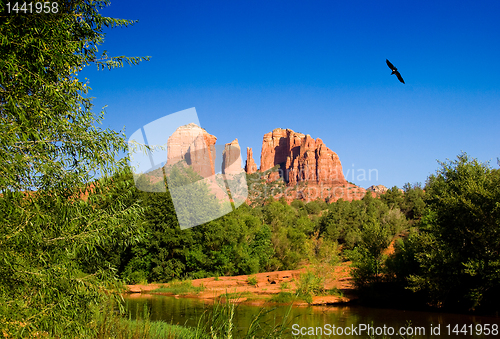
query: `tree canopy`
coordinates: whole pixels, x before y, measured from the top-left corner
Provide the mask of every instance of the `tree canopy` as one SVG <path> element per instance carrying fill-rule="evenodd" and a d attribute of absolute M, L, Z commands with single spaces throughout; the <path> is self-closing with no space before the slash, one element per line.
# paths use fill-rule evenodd
<path fill-rule="evenodd" d="M 142 58 L 108 57 L 106 52 L 98 56 L 98 47 L 104 40 L 103 28 L 130 25 L 132 21 L 102 17 L 98 11 L 110 1 L 73 0 L 60 2 L 58 14 L 14 14 L 3 16 L 0 28 L 0 127 L 0 189 L 31 190 L 56 188 L 70 190 L 78 183 L 94 174 L 102 175 L 112 173 L 115 169 L 115 156 L 124 146 L 121 135 L 109 129 L 103 130 L 94 125 L 103 119 L 103 111 L 98 117 L 92 112 L 92 100 L 87 96 L 89 89 L 86 82 L 78 80 L 78 72 L 92 63 L 101 68 L 111 68 L 122 65 L 124 61 L 135 65 Z"/>
<path fill-rule="evenodd" d="M 99 257 L 104 247 L 115 241 L 135 242 L 139 237 L 141 208 L 129 196 L 131 191 L 117 185 L 131 187 L 131 181 L 111 180 L 110 176 L 124 170 L 125 161 L 119 161 L 117 155 L 126 148 L 124 136 L 110 129 L 102 129 L 98 126 L 104 113 L 97 115 L 93 112 L 88 83 L 80 80 L 77 73 L 84 67 L 93 64 L 100 68 L 113 68 L 127 63 L 136 65 L 142 58 L 108 57 L 105 52 L 98 56 L 96 47 L 104 42 L 104 28 L 131 25 L 131 21 L 103 17 L 98 12 L 110 1 L 71 0 L 58 2 L 58 14 L 1 14 L 0 30 L 0 224 L 0 332 L 12 336 L 29 336 L 36 332 L 61 337 L 76 337 L 92 331 L 92 314 L 106 296 L 108 285 L 114 282 L 114 268 L 107 260 L 95 260 L 95 265 L 81 266 L 82 258 Z M 5 13 L 5 2 L 1 2 L 1 12 Z"/>
<path fill-rule="evenodd" d="M 415 256 L 420 268 L 410 279 L 413 290 L 422 290 L 427 292 L 434 302 L 465 309 L 473 309 L 481 305 L 498 305 L 499 297 L 498 292 L 500 277 L 500 171 L 469 157 L 466 153 L 462 153 L 453 161 L 441 163 L 442 168 L 434 175 L 429 177 L 426 188 L 428 210 L 421 226 L 422 231 L 418 237 L 422 251 Z"/>

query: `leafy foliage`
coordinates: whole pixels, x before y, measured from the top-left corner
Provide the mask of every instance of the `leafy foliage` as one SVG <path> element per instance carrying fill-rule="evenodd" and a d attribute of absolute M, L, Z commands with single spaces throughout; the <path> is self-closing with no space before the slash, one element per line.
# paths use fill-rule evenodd
<path fill-rule="evenodd" d="M 301 274 L 297 283 L 297 288 L 296 293 L 297 297 L 303 299 L 308 303 L 312 303 L 312 296 L 325 293 L 324 284 L 325 278 L 310 271 L 307 272 Z"/>
<path fill-rule="evenodd" d="M 419 220 L 423 215 L 426 205 L 424 200 L 425 196 L 425 192 L 419 184 L 412 185 L 408 183 L 404 185 L 403 190 L 401 190 L 396 187 L 390 189 L 379 198 L 391 208 L 397 207 L 404 213 L 408 220 Z"/>
<path fill-rule="evenodd" d="M 60 3 L 61 13 L 56 15 L 35 14 L 31 15 L 15 14 L 7 16 L 0 28 L 2 43 L 0 47 L 0 163 L 0 189 L 10 188 L 18 190 L 35 189 L 46 189 L 73 190 L 83 179 L 87 179 L 97 171 L 102 175 L 114 173 L 113 165 L 116 154 L 124 147 L 117 132 L 98 128 L 93 123 L 100 123 L 103 116 L 94 117 L 91 98 L 87 97 L 89 87 L 77 78 L 79 70 L 93 63 L 101 67 L 113 68 L 124 61 L 134 64 L 143 59 L 135 58 L 97 56 L 97 47 L 104 39 L 103 27 L 127 26 L 134 22 L 103 17 L 97 12 L 110 1 L 73 0 Z"/>
<path fill-rule="evenodd" d="M 131 182 L 109 180 L 112 174 L 122 175 L 125 163 L 117 161 L 117 155 L 126 148 L 123 136 L 114 131 L 97 127 L 104 114 L 96 117 L 92 111 L 92 101 L 87 96 L 89 87 L 77 78 L 79 70 L 90 64 L 112 68 L 126 61 L 134 64 L 143 59 L 122 57 L 97 59 L 97 47 L 104 39 L 103 27 L 127 26 L 133 22 L 102 17 L 97 11 L 110 1 L 73 0 L 59 1 L 60 15 L 31 14 L 13 14 L 3 18 L 0 27 L 0 202 L 1 209 L 0 250 L 2 260 L 0 264 L 0 332 L 10 336 L 31 336 L 36 332 L 61 337 L 75 337 L 90 333 L 94 329 L 89 324 L 102 301 L 108 298 L 108 289 L 116 283 L 113 258 L 102 254 L 109 248 L 130 246 L 140 238 L 140 218 L 142 211 L 131 193 L 117 194 L 130 190 Z M 5 2 L 0 5 L 4 13 Z"/>
<path fill-rule="evenodd" d="M 181 231 L 178 225 L 173 204 L 168 193 L 139 193 L 141 204 L 145 210 L 145 219 L 146 235 L 142 242 L 128 247 L 122 253 L 120 267 L 124 268 L 119 272 L 123 278 L 130 283 L 143 279 L 159 282 L 167 282 L 173 279 L 194 278 L 225 275 L 248 274 L 271 270 L 296 268 L 300 263 L 318 259 L 335 262 L 337 249 L 332 243 L 324 241 L 314 230 L 316 224 L 304 208 L 298 211 L 284 202 L 273 201 L 261 207 L 252 208 L 244 204 L 233 212 L 203 225 Z"/>
<path fill-rule="evenodd" d="M 159 288 L 152 292 L 159 293 L 168 293 L 178 295 L 183 294 L 192 293 L 196 294 L 204 290 L 204 286 L 202 285 L 197 287 L 193 286 L 191 280 L 179 281 L 173 280 L 169 284 Z"/>
<path fill-rule="evenodd" d="M 470 310 L 480 307 L 498 309 L 500 272 L 500 205 L 500 177 L 499 170 L 492 169 L 489 165 L 480 163 L 463 152 L 453 161 L 441 164 L 441 169 L 434 175 L 430 176 L 425 187 L 427 208 L 418 224 L 418 229 L 411 233 L 409 237 L 396 248 L 396 254 L 388 263 L 388 267 L 398 283 L 425 296 L 428 301 L 435 305 Z"/>
<path fill-rule="evenodd" d="M 333 241 L 338 241 L 346 250 L 351 250 L 358 246 L 363 246 L 367 248 L 371 254 L 376 255 L 388 246 L 393 237 L 400 233 L 408 227 L 408 223 L 406 218 L 398 208 L 393 206 L 389 207 L 382 201 L 374 198 L 369 193 L 361 200 L 349 202 L 340 199 L 336 202 L 329 205 L 329 211 L 319 221 L 319 228 L 320 234 L 324 235 L 326 239 Z"/>
<path fill-rule="evenodd" d="M 257 285 L 258 282 L 255 276 L 250 276 L 249 278 L 248 276 L 247 283 L 253 286 Z"/>
<path fill-rule="evenodd" d="M 246 179 L 248 186 L 248 200 L 251 201 L 251 206 L 261 206 L 265 204 L 268 200 L 274 200 L 273 197 L 281 193 L 284 193 L 286 188 L 283 178 L 279 178 L 278 180 L 269 181 L 269 177 L 279 171 L 280 165 L 273 166 L 274 167 L 263 172 L 256 172 L 252 174 L 248 174 Z"/>
<path fill-rule="evenodd" d="M 500 172 L 492 169 L 488 165 L 479 163 L 476 159 L 471 159 L 463 152 L 454 162 L 441 163 L 442 169 L 429 178 L 426 189 L 429 195 L 428 202 L 429 210 L 422 226 L 422 239 L 426 239 L 424 252 L 417 253 L 416 257 L 420 270 L 419 274 L 410 277 L 411 287 L 416 290 L 426 290 L 434 302 L 456 306 L 466 309 L 473 309 L 484 303 L 491 303 L 499 300 L 498 290 L 500 277 Z"/>

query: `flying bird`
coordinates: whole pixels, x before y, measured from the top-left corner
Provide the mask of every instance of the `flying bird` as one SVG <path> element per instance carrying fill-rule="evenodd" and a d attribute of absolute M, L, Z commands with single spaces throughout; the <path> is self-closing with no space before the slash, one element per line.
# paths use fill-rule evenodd
<path fill-rule="evenodd" d="M 386 58 L 386 62 L 388 66 L 392 71 L 391 75 L 395 74 L 401 83 L 405 84 L 405 83 L 401 75 L 395 66 L 387 59 Z"/>

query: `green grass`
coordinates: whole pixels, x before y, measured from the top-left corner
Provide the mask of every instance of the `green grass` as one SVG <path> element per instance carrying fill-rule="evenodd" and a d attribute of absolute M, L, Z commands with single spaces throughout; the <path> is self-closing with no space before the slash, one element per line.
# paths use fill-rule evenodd
<path fill-rule="evenodd" d="M 284 317 L 273 322 L 264 321 L 264 317 L 275 309 L 268 310 L 262 309 L 251 321 L 248 327 L 244 329 L 238 328 L 234 321 L 234 315 L 238 306 L 229 301 L 231 294 L 221 295 L 214 307 L 209 309 L 200 317 L 196 328 L 190 328 L 159 321 L 151 322 L 146 308 L 142 319 L 131 320 L 119 316 L 110 308 L 98 316 L 95 322 L 96 326 L 96 339 L 107 339 L 111 338 L 122 339 L 213 339 L 252 339 L 256 338 L 271 339 L 279 339 L 290 335 L 291 331 L 292 320 L 290 316 L 291 305 Z"/>
<path fill-rule="evenodd" d="M 282 282 L 280 286 L 281 291 L 286 291 L 284 290 L 290 289 L 290 283 L 285 281 L 286 282 Z"/>
<path fill-rule="evenodd" d="M 201 338 L 203 337 L 199 329 L 196 329 L 174 325 L 161 321 L 149 322 L 151 321 L 120 319 L 108 323 L 106 327 L 101 329 L 98 333 L 97 338 L 102 339 L 106 338 L 129 339 L 141 338 L 156 339 L 182 339 Z"/>
<path fill-rule="evenodd" d="M 236 300 L 240 298 L 251 296 L 254 295 L 250 292 L 237 292 L 227 293 L 227 292 L 219 297 L 222 297 L 220 298 L 236 299 Z"/>
<path fill-rule="evenodd" d="M 273 323 L 263 320 L 265 315 L 274 311 L 274 309 L 268 310 L 263 309 L 253 318 L 248 327 L 242 331 L 237 329 L 237 327 L 233 320 L 234 314 L 238 306 L 229 302 L 229 298 L 223 294 L 212 310 L 208 313 L 203 321 L 205 321 L 205 333 L 209 334 L 209 338 L 240 339 L 252 339 L 256 338 L 269 339 L 280 339 L 285 335 L 289 335 L 291 331 L 291 319 L 290 317 L 291 305 L 288 309 L 286 314 L 281 320 Z"/>
<path fill-rule="evenodd" d="M 273 295 L 269 300 L 269 301 L 277 303 L 289 303 L 293 302 L 296 298 L 297 297 L 293 294 L 289 292 L 280 292 L 280 293 Z"/>
<path fill-rule="evenodd" d="M 323 290 L 314 292 L 314 290 L 302 290 L 302 292 L 298 292 L 295 294 L 290 292 L 286 292 L 282 290 L 281 292 L 272 296 L 269 300 L 270 302 L 279 303 L 285 304 L 290 303 L 296 300 L 303 300 L 308 303 L 312 303 L 312 297 L 316 295 L 332 295 L 341 297 L 345 296 L 341 293 L 343 292 L 336 288 L 328 290 Z"/>
<path fill-rule="evenodd" d="M 257 285 L 258 282 L 256 277 L 254 276 L 249 276 L 247 279 L 247 283 L 253 286 Z"/>
<path fill-rule="evenodd" d="M 206 288 L 202 285 L 198 287 L 193 286 L 191 280 L 186 280 L 184 281 L 173 281 L 168 284 L 161 287 L 152 291 L 154 293 L 170 293 L 175 295 L 190 294 L 197 294 Z"/>
<path fill-rule="evenodd" d="M 297 292 L 298 297 L 304 300 L 308 303 L 312 303 L 312 297 L 316 295 L 323 295 L 326 291 L 324 288 L 324 278 L 316 275 L 312 272 L 307 272 L 302 274 L 301 274 L 299 279 L 297 283 L 297 289 L 296 294 Z"/>
<path fill-rule="evenodd" d="M 207 338 L 200 328 L 191 328 L 174 325 L 161 321 L 157 321 L 153 322 L 149 320 L 149 314 L 145 308 L 144 312 L 143 319 L 133 320 L 121 317 L 109 308 L 102 313 L 98 315 L 96 321 L 96 339 L 107 339 L 109 338 L 120 339 L 198 339 Z"/>
<path fill-rule="evenodd" d="M 343 292 L 340 289 L 336 288 L 332 288 L 334 289 L 326 290 L 325 294 L 326 293 L 327 295 L 331 295 L 340 297 L 344 297 L 344 296 Z"/>

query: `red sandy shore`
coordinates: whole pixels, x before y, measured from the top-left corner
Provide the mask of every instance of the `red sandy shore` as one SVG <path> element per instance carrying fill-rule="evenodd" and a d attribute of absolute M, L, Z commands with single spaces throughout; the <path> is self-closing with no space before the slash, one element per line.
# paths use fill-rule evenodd
<path fill-rule="evenodd" d="M 340 304 L 350 302 L 354 298 L 352 278 L 350 274 L 350 263 L 346 262 L 334 267 L 314 267 L 310 266 L 295 270 L 259 273 L 254 275 L 247 275 L 213 278 L 215 277 L 193 280 L 192 285 L 196 287 L 203 285 L 206 289 L 196 294 L 191 294 L 175 295 L 175 297 L 186 297 L 212 301 L 227 293 L 234 295 L 239 295 L 239 297 L 235 297 L 234 301 L 259 306 L 267 303 L 272 296 L 281 292 L 294 292 L 297 286 L 296 284 L 301 274 L 309 271 L 321 276 L 325 277 L 325 282 L 324 287 L 329 290 L 335 288 L 342 290 L 343 297 L 333 295 L 319 296 L 314 296 L 312 305 L 317 305 Z M 129 297 L 143 297 L 155 294 L 154 290 L 169 284 L 153 284 L 144 285 L 127 285 L 128 289 Z M 293 305 L 300 306 L 310 305 L 298 299 Z M 248 282 L 249 277 L 255 277 L 257 284 L 253 285 Z"/>

